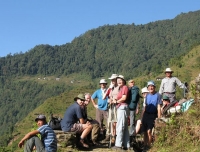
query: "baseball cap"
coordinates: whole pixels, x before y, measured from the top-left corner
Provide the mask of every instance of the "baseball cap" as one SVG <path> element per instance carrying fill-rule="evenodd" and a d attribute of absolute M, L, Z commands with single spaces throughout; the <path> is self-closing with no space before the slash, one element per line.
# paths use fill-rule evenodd
<path fill-rule="evenodd" d="M 35 120 L 37 122 L 39 120 L 46 120 L 46 119 L 45 115 L 38 115 Z"/>

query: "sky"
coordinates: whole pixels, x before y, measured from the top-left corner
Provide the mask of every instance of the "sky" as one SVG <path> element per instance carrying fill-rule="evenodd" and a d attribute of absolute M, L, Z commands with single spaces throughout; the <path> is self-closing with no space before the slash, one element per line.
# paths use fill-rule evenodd
<path fill-rule="evenodd" d="M 124 1 L 116 0 L 0 0 L 0 57 L 3 57 L 9 54 L 24 53 L 41 44 L 58 45 L 69 43 L 76 37 L 78 37 L 89 30 L 97 28 L 104 25 L 129 24 L 133 23 L 137 25 L 144 24 L 160 20 L 171 19 L 182 13 L 187 13 L 191 11 L 195 11 L 200 10 L 200 0 L 128 0 Z"/>

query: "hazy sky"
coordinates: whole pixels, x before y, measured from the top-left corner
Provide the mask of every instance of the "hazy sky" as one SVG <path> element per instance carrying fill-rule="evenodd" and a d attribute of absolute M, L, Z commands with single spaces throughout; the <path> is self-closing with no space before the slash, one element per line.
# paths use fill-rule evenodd
<path fill-rule="evenodd" d="M 10 53 L 12 54 L 22 52 L 26 52 L 35 46 L 40 44 L 61 45 L 70 42 L 75 38 L 89 30 L 108 24 L 110 25 L 121 24 L 130 24 L 135 23 L 136 25 L 141 24 L 145 24 L 154 21 L 168 19 L 172 19 L 181 13 L 185 13 L 192 11 L 200 10 L 200 0 L 128 0 L 124 1 L 114 0 L 31 0 L 0 0 L 0 57 L 5 56 Z"/>

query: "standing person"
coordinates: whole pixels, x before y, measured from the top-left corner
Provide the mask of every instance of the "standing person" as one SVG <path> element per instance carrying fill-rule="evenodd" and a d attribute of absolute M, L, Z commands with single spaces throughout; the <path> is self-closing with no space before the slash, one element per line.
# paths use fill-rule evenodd
<path fill-rule="evenodd" d="M 112 136 L 112 138 L 111 143 L 114 144 L 116 139 L 116 129 L 117 115 L 117 111 L 116 106 L 115 99 L 117 99 L 118 91 L 119 93 L 119 88 L 117 84 L 117 79 L 116 79 L 118 75 L 116 74 L 112 74 L 110 78 L 107 78 L 111 80 L 111 83 L 112 87 L 110 87 L 111 89 L 108 96 L 109 96 L 109 109 L 108 124 L 113 125 L 110 127 L 107 128 L 111 129 L 111 130 L 108 131 L 111 132 Z M 112 129 L 110 128 L 112 127 Z M 113 123 L 110 123 L 111 122 Z"/>
<path fill-rule="evenodd" d="M 128 104 L 129 102 L 130 118 L 130 122 L 129 135 L 132 136 L 134 135 L 135 127 L 135 116 L 138 112 L 138 102 L 140 97 L 139 93 L 139 89 L 136 85 L 135 87 L 135 83 L 134 80 L 129 80 L 129 84 L 128 82 L 129 88 L 129 99 Z"/>
<path fill-rule="evenodd" d="M 35 121 L 39 127 L 38 129 L 30 132 L 23 137 L 25 138 L 22 138 L 18 145 L 18 147 L 22 148 L 23 144 L 24 146 L 24 141 L 26 141 L 26 143 L 24 147 L 24 151 L 27 152 L 33 151 L 33 150 L 35 147 L 38 152 L 56 152 L 57 150 L 57 141 L 56 136 L 53 130 L 49 127 L 47 123 L 46 118 L 44 115 L 38 115 Z M 42 135 L 41 136 L 41 141 L 37 135 L 38 134 Z"/>
<path fill-rule="evenodd" d="M 85 98 L 83 94 L 79 94 L 78 96 L 74 98 L 75 103 L 68 107 L 64 115 L 64 117 L 61 122 L 61 125 L 62 131 L 67 132 L 74 132 L 79 133 L 81 134 L 80 138 L 79 145 L 86 148 L 90 148 L 89 147 L 84 141 L 84 140 L 91 131 L 92 129 L 92 125 L 87 121 L 84 118 L 82 111 L 83 103 L 84 105 Z M 79 121 L 81 123 L 76 123 Z"/>
<path fill-rule="evenodd" d="M 108 98 L 107 96 L 104 100 L 103 97 L 105 96 L 107 89 L 106 87 L 107 83 L 105 79 L 101 79 L 99 83 L 100 87 L 101 88 L 97 90 L 92 94 L 91 99 L 92 102 L 94 107 L 96 108 L 96 119 L 98 122 L 100 126 L 101 131 L 105 130 L 104 129 L 103 126 L 103 122 L 105 119 L 106 123 L 106 128 L 108 128 L 107 122 L 108 116 Z M 104 140 L 109 140 L 108 129 L 107 130 L 106 134 L 106 139 Z M 95 99 L 98 99 L 97 104 L 95 103 Z"/>
<path fill-rule="evenodd" d="M 161 116 L 161 106 L 162 102 L 161 95 L 158 93 L 157 93 L 155 89 L 156 87 L 155 83 L 153 81 L 149 81 L 147 85 L 149 93 L 147 94 L 146 99 L 144 111 L 142 122 L 142 126 L 144 133 L 144 142 L 145 150 L 149 149 L 151 145 L 152 141 L 152 130 L 154 126 L 154 122 L 157 117 L 160 118 Z"/>
<path fill-rule="evenodd" d="M 170 101 L 171 102 L 177 101 L 176 100 L 176 85 L 177 85 L 181 88 L 185 88 L 185 85 L 182 83 L 181 82 L 177 77 L 173 77 L 172 75 L 173 71 L 169 68 L 166 68 L 165 73 L 166 77 L 163 79 L 162 80 L 160 87 L 159 92 L 161 95 L 165 95 L 165 96 L 169 97 Z"/>
<path fill-rule="evenodd" d="M 117 135 L 115 143 L 115 147 L 112 148 L 114 149 L 121 149 L 122 147 L 125 149 L 130 149 L 130 141 L 129 135 L 128 124 L 129 108 L 127 102 L 129 90 L 127 86 L 126 87 L 126 82 L 123 75 L 119 75 L 117 78 L 117 83 L 119 87 L 119 91 L 117 97 L 114 102 L 118 104 L 117 107 L 117 118 L 116 133 Z"/>

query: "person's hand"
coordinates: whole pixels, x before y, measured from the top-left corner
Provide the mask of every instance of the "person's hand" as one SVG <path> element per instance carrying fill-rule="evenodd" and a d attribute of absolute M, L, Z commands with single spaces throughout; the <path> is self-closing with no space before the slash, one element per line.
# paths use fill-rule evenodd
<path fill-rule="evenodd" d="M 136 109 L 136 114 L 140 113 L 139 112 L 139 109 L 137 107 Z"/>
<path fill-rule="evenodd" d="M 90 125 L 91 124 L 88 120 L 86 123 L 86 124 Z"/>
<path fill-rule="evenodd" d="M 94 105 L 95 108 L 98 109 L 98 105 Z"/>
<path fill-rule="evenodd" d="M 24 141 L 20 141 L 18 145 L 19 148 L 22 148 L 24 144 Z"/>
<path fill-rule="evenodd" d="M 109 89 L 112 89 L 114 86 L 114 84 L 112 84 L 112 81 L 109 86 Z"/>

